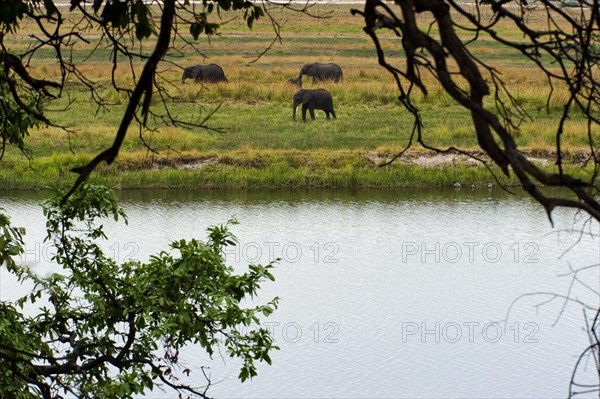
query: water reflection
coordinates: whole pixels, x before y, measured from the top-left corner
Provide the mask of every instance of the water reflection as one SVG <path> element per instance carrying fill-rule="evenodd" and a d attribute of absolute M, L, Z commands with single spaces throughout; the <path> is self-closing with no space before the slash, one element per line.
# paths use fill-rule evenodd
<path fill-rule="evenodd" d="M 237 267 L 282 258 L 275 272 L 276 282 L 265 286 L 260 298 L 282 297 L 280 308 L 267 322 L 282 350 L 273 355 L 273 366 L 260 367 L 259 377 L 249 384 L 238 383 L 236 364 L 227 359 L 207 359 L 200 349 L 191 348 L 183 357 L 194 367 L 210 364 L 215 385 L 210 393 L 216 397 L 394 397 L 565 397 L 575 358 L 588 343 L 579 307 L 569 305 L 556 323 L 564 303 L 556 301 L 537 307 L 545 298 L 527 297 L 515 304 L 506 324 L 507 311 L 517 297 L 532 292 L 567 292 L 571 280 L 556 276 L 576 267 L 600 262 L 599 238 L 584 238 L 573 251 L 564 252 L 573 243 L 573 237 L 557 229 L 572 227 L 573 215 L 564 210 L 555 214 L 556 231 L 552 229 L 540 206 L 524 195 L 511 195 L 501 190 L 463 189 L 459 190 L 416 190 L 284 191 L 131 191 L 118 193 L 129 216 L 129 227 L 109 222 L 106 248 L 121 260 L 146 258 L 177 238 L 204 237 L 206 227 L 235 217 L 242 223 L 232 229 L 241 242 L 227 254 L 229 261 Z M 15 223 L 29 226 L 30 259 L 35 253 L 35 246 L 43 237 L 43 217 L 37 205 L 43 194 L 9 193 L 0 199 Z M 586 289 L 572 293 L 589 302 L 599 303 Z M 0 278 L 0 287 L 3 297 L 16 289 Z M 29 263 L 43 271 L 44 258 Z M 586 279 L 599 280 L 597 268 Z M 166 397 L 158 391 L 152 397 Z"/>

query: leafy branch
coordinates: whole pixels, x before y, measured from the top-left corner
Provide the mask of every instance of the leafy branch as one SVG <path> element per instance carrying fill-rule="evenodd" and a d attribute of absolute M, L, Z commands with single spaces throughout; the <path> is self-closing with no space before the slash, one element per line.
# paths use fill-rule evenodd
<path fill-rule="evenodd" d="M 259 327 L 261 316 L 269 316 L 277 307 L 278 297 L 262 305 L 241 307 L 255 296 L 264 280 L 275 280 L 271 272 L 273 265 L 251 265 L 245 273 L 237 275 L 224 261 L 225 247 L 236 244 L 236 238 L 230 233 L 228 225 L 211 227 L 205 242 L 195 239 L 174 241 L 168 250 L 151 256 L 147 262 L 133 261 L 119 264 L 100 249 L 98 241 L 106 238 L 102 225 L 105 219 L 126 220 L 113 195 L 104 187 L 85 183 L 64 202 L 64 193 L 60 193 L 45 205 L 48 235 L 46 239 L 56 249 L 52 260 L 63 270 L 46 278 L 14 263 L 13 258 L 23 252 L 22 230 L 11 227 L 7 216 L 0 215 L 0 258 L 21 283 L 33 283 L 32 292 L 12 303 L 0 301 L 0 370 L 0 397 L 12 397 L 13 392 L 23 392 L 24 397 L 59 398 L 61 390 L 82 398 L 99 396 L 128 398 L 149 391 L 159 382 L 181 393 L 206 398 L 206 391 L 201 387 L 179 383 L 174 370 L 181 365 L 178 354 L 185 345 L 198 344 L 211 356 L 222 347 L 229 356 L 242 359 L 239 378 L 243 381 L 256 375 L 256 361 L 271 363 L 269 352 L 277 348 L 268 330 Z M 34 304 L 40 309 L 29 316 L 17 309 Z"/>

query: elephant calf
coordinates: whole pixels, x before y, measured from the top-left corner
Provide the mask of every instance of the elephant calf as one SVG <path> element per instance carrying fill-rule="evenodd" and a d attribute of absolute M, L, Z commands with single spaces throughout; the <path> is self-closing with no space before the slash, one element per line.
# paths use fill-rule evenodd
<path fill-rule="evenodd" d="M 301 89 L 302 85 L 302 75 L 299 76 L 295 78 L 292 78 L 288 79 L 288 82 L 292 84 L 300 87 Z"/>
<path fill-rule="evenodd" d="M 294 94 L 293 115 L 294 121 L 296 118 L 296 109 L 299 104 L 302 104 L 302 120 L 306 122 L 306 111 L 309 110 L 312 120 L 315 120 L 314 110 L 319 109 L 324 111 L 328 120 L 330 112 L 332 116 L 336 120 L 336 115 L 334 110 L 332 97 L 331 93 L 324 89 L 310 90 L 302 89 Z"/>
<path fill-rule="evenodd" d="M 208 82 L 213 83 L 224 82 L 228 82 L 228 80 L 225 76 L 223 69 L 219 65 L 215 64 L 211 64 L 207 65 L 198 65 L 185 68 L 182 77 L 182 82 L 184 82 L 187 78 L 191 78 L 198 82 Z"/>

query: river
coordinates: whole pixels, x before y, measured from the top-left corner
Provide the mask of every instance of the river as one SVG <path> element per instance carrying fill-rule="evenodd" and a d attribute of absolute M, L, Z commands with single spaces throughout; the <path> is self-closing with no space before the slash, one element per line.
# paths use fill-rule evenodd
<path fill-rule="evenodd" d="M 537 398 L 566 397 L 575 360 L 589 343 L 581 308 L 558 298 L 549 302 L 549 293 L 566 294 L 573 283 L 568 270 L 600 263 L 599 225 L 583 223 L 584 219 L 564 209 L 555 213 L 553 229 L 540 205 L 523 195 L 511 195 L 499 190 L 443 190 L 260 192 L 140 191 L 119 193 L 130 225 L 108 223 L 106 250 L 119 260 L 145 259 L 178 238 L 205 237 L 206 228 L 234 217 L 241 223 L 231 228 L 240 241 L 238 247 L 229 251 L 228 260 L 237 267 L 282 258 L 274 272 L 277 281 L 264 284 L 258 301 L 280 296 L 280 307 L 263 325 L 271 329 L 281 350 L 272 353 L 273 365 L 260 365 L 258 377 L 243 384 L 237 380 L 238 363 L 227 358 L 208 359 L 198 348 L 189 347 L 181 358 L 193 370 L 189 381 L 201 385 L 200 366 L 209 366 L 213 385 L 208 393 L 219 398 L 416 398 Z M 25 262 L 43 275 L 53 268 L 48 261 L 51 249 L 43 243 L 44 220 L 39 203 L 43 193 L 0 193 L 0 204 L 12 218 L 14 226 L 27 226 Z M 25 293 L 4 270 L 0 270 L 0 299 L 9 299 Z M 571 295 L 598 307 L 598 295 L 577 282 L 571 288 Z M 600 282 L 597 267 L 579 275 L 585 282 Z M 147 398 L 173 397 L 157 389 Z M 583 225 L 593 236 L 576 233 Z"/>

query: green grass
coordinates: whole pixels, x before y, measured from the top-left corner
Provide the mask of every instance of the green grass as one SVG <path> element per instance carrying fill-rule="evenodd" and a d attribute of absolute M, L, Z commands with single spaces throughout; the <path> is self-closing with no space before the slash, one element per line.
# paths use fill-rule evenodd
<path fill-rule="evenodd" d="M 155 169 L 124 159 L 109 167 L 101 166 L 94 174 L 95 179 L 119 188 L 263 188 L 343 188 L 370 187 L 439 187 L 450 186 L 458 181 L 466 185 L 472 184 L 482 187 L 492 180 L 488 172 L 481 167 L 465 165 L 448 165 L 440 167 L 417 167 L 400 163 L 380 168 L 369 161 L 367 151 L 295 151 L 257 151 L 222 153 L 211 158 L 203 166 L 191 169 L 170 168 Z M 0 184 L 6 189 L 31 189 L 72 183 L 74 179 L 67 174 L 65 169 L 87 160 L 81 157 L 66 156 L 56 159 L 32 162 L 31 168 L 5 168 L 0 171 Z M 502 182 L 508 185 L 515 184 L 514 180 L 502 178 Z M 11 177 L 19 174 L 20 180 L 16 181 Z M 210 162 L 218 158 L 218 162 Z"/>
<path fill-rule="evenodd" d="M 206 124 L 209 129 L 166 126 L 158 121 L 155 132 L 143 134 L 144 140 L 161 153 L 155 155 L 143 145 L 135 125 L 130 129 L 116 164 L 99 168 L 98 177 L 123 188 L 160 187 L 356 187 L 447 186 L 457 182 L 483 185 L 492 179 L 485 167 L 465 165 L 418 166 L 401 162 L 381 169 L 368 160 L 368 153 L 391 156 L 406 146 L 413 128 L 413 118 L 398 102 L 398 90 L 391 76 L 377 64 L 373 45 L 363 32 L 360 18 L 350 16 L 350 6 L 318 6 L 318 13 L 333 11 L 330 19 L 324 21 L 279 10 L 275 11 L 276 17 L 285 19 L 282 41 L 255 63 L 249 62 L 269 45 L 274 35 L 266 20 L 259 20 L 251 32 L 238 20 L 222 27 L 221 34 L 199 44 L 206 60 L 192 48 L 178 43 L 181 51 L 170 54 L 168 59 L 183 66 L 215 61 L 223 66 L 230 83 L 214 85 L 180 84 L 181 70 L 168 63 L 161 63 L 163 94 L 168 95 L 169 112 L 181 121 L 200 122 L 215 108 L 220 107 Z M 95 83 L 95 88 L 111 105 L 101 109 L 91 99 L 87 88 L 70 81 L 62 98 L 47 104 L 47 115 L 55 123 L 69 129 L 73 134 L 50 126 L 33 130 L 27 142 L 34 161 L 29 161 L 13 148 L 4 156 L 0 188 L 39 188 L 49 184 L 73 182 L 70 168 L 81 165 L 111 144 L 127 102 L 127 94 L 114 92 L 111 85 L 111 65 L 108 51 L 101 47 L 81 66 Z M 470 46 L 471 51 L 500 69 L 519 104 L 531 115 L 515 134 L 518 145 L 538 153 L 551 151 L 555 143 L 555 129 L 567 91 L 556 88 L 555 98 L 546 109 L 547 83 L 530 65 L 488 38 L 482 37 Z M 454 103 L 430 77 L 424 76 L 429 92 L 427 98 L 417 94 L 415 100 L 422 113 L 424 141 L 430 146 L 476 149 L 478 145 L 469 114 Z M 337 62 L 345 70 L 343 83 L 314 85 L 305 78 L 305 87 L 323 87 L 331 90 L 338 119 L 326 122 L 323 112 L 317 110 L 317 121 L 305 123 L 292 120 L 292 95 L 298 89 L 287 83 L 287 79 L 296 75 L 304 62 Z M 587 150 L 584 119 L 575 115 L 566 126 L 562 148 L 573 154 Z M 54 54 L 46 50 L 31 62 L 33 75 L 57 79 Z M 391 60 L 403 66 L 400 40 L 387 33 L 381 38 Z M 73 54 L 74 60 L 82 60 L 100 37 L 95 33 L 75 48 Z M 25 24 L 23 32 L 9 43 L 9 48 L 24 48 L 30 44 L 27 34 L 35 31 L 34 24 Z M 117 70 L 116 80 L 122 85 L 132 87 L 127 67 Z M 218 160 L 192 169 L 177 169 L 188 163 L 208 159 Z M 159 113 L 164 111 L 156 93 L 152 108 Z M 504 36 L 511 37 L 515 32 L 500 25 Z"/>

